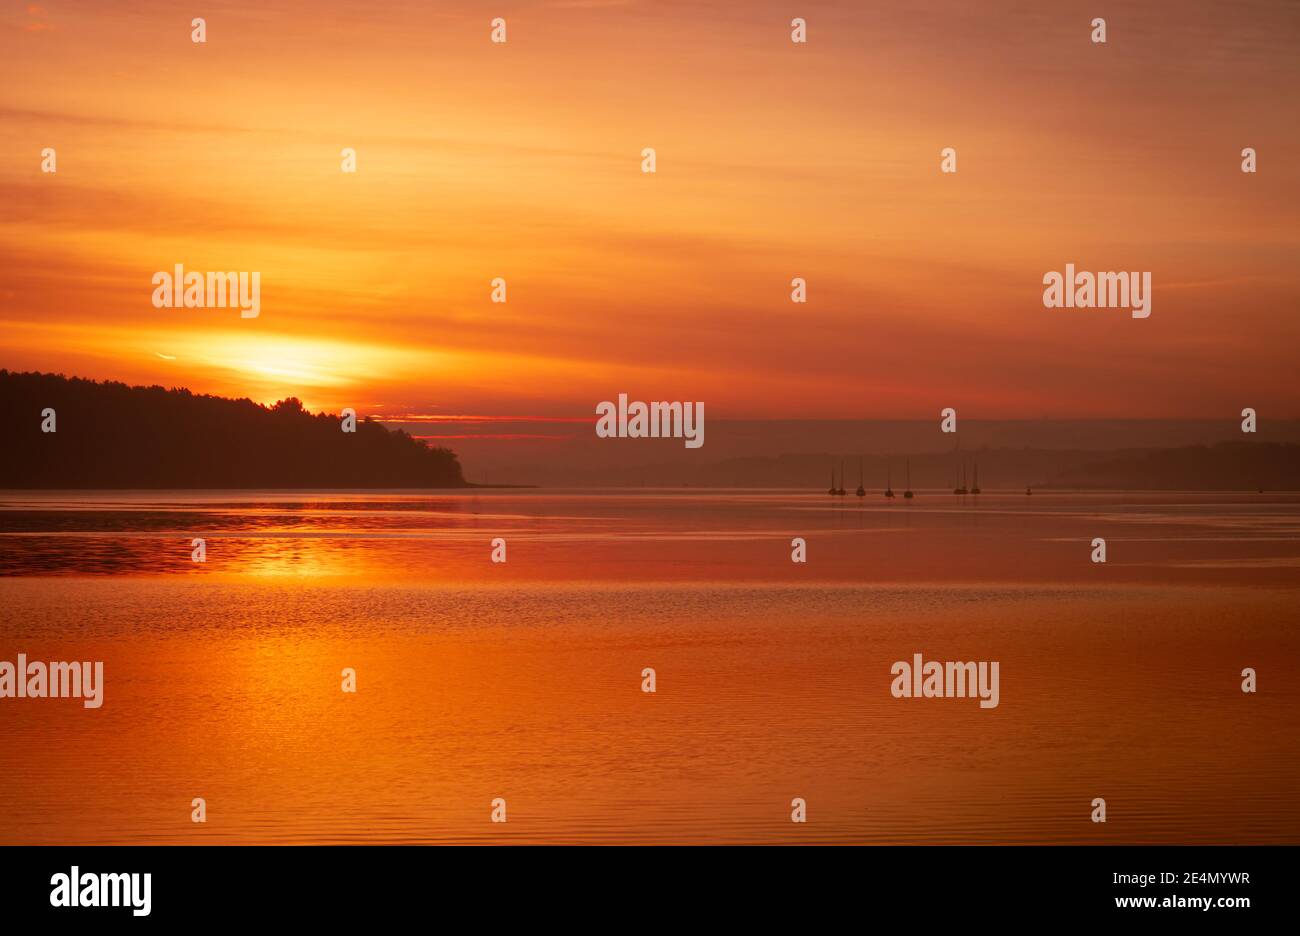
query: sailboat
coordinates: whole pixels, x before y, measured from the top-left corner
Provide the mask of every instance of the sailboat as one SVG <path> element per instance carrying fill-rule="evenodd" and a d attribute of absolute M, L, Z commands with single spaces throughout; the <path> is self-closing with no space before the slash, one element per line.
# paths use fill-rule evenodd
<path fill-rule="evenodd" d="M 859 461 L 859 475 L 860 473 L 859 485 L 855 493 L 858 498 L 865 497 L 866 493 L 863 483 L 863 474 L 862 459 L 860 456 Z"/>
<path fill-rule="evenodd" d="M 1025 493 L 1027 496 L 1031 496 L 1032 492 L 1031 487 L 1027 485 Z"/>
<path fill-rule="evenodd" d="M 835 475 L 834 462 L 832 462 L 832 476 L 830 486 L 827 493 L 832 496 L 836 495 L 837 492 L 835 482 Z"/>
<path fill-rule="evenodd" d="M 892 489 L 891 479 L 889 469 L 887 469 L 887 486 L 884 495 L 887 498 L 894 498 L 895 494 Z"/>
<path fill-rule="evenodd" d="M 906 463 L 906 488 L 903 495 L 905 499 L 913 499 L 914 494 L 910 487 L 910 457 Z"/>
<path fill-rule="evenodd" d="M 978 463 L 974 462 L 974 479 L 973 486 L 971 490 L 971 494 L 977 495 L 981 493 L 978 480 Z"/>
<path fill-rule="evenodd" d="M 961 487 L 954 489 L 953 493 L 957 495 L 966 495 L 968 492 L 966 485 L 966 477 L 965 466 L 963 463 L 962 470 L 962 478 Z"/>
<path fill-rule="evenodd" d="M 840 486 L 833 492 L 838 496 L 844 496 L 846 492 L 843 486 L 844 471 L 843 460 L 842 458 L 840 461 Z"/>

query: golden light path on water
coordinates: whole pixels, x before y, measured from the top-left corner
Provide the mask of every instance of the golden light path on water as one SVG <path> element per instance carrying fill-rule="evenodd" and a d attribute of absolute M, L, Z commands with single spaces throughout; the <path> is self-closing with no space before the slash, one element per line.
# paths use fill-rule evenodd
<path fill-rule="evenodd" d="M 1213 495 L 1042 496 L 1030 506 L 1001 494 L 964 509 L 937 495 L 911 509 L 827 508 L 821 499 L 789 492 L 671 495 L 640 492 L 424 494 L 54 494 L 7 495 L 0 507 L 0 658 L 104 660 L 105 704 L 91 711 L 74 700 L 3 700 L 7 742 L 0 749 L 0 827 L 16 842 L 681 841 L 1284 841 L 1300 833 L 1293 791 L 1300 774 L 1293 733 L 1300 662 L 1293 560 L 1300 552 L 1295 499 Z M 920 652 L 928 659 L 1000 661 L 1000 705 L 983 710 L 974 699 L 893 699 L 890 665 Z M 1112 554 L 1105 567 L 1088 562 L 1088 538 L 1103 523 Z M 193 533 L 207 532 L 208 561 L 198 570 L 188 557 Z M 794 530 L 808 537 L 809 565 L 788 562 Z M 1088 822 L 1089 802 L 1102 794 L 1111 806 L 1105 827 Z M 1260 692 L 1240 692 L 1242 667 L 1258 667 Z M 489 823 L 491 799 L 508 800 L 509 823 Z M 808 824 L 788 821 L 794 796 L 808 800 Z M 190 800 L 205 797 L 210 821 L 190 823 Z M 508 562 L 489 562 L 489 541 L 507 538 Z M 339 691 L 344 667 L 357 670 L 358 692 Z M 657 693 L 640 691 L 644 667 L 657 669 Z"/>

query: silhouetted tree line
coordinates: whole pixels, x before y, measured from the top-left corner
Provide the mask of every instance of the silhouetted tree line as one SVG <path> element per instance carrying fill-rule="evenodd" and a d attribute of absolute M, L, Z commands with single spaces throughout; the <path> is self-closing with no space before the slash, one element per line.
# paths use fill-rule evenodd
<path fill-rule="evenodd" d="M 306 412 L 296 397 L 266 407 L 246 399 L 235 400 L 157 386 L 139 387 L 38 373 L 13 373 L 0 369 L 0 410 L 5 438 L 0 463 L 0 488 L 307 488 L 466 487 L 456 454 L 445 448 L 429 446 L 401 431 L 390 431 L 369 419 L 358 420 L 355 433 L 343 433 L 339 416 Z M 56 410 L 56 432 L 42 432 L 42 410 Z"/>

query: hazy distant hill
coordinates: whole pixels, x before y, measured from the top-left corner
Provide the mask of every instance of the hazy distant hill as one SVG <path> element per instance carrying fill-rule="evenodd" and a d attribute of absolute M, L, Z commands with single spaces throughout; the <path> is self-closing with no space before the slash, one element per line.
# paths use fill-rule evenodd
<path fill-rule="evenodd" d="M 1173 490 L 1262 490 L 1272 491 L 1300 489 L 1300 445 L 1242 441 L 1173 449 L 1117 453 L 1103 460 L 1094 461 L 1085 468 L 1059 474 L 1051 482 L 1054 486 L 1078 488 L 1116 488 L 1120 487 Z"/>
<path fill-rule="evenodd" d="M 886 456 L 873 455 L 862 458 L 861 478 L 868 491 L 883 492 L 887 482 L 900 491 L 906 483 L 909 460 L 912 486 L 917 489 L 953 489 L 961 480 L 964 467 L 967 484 L 973 484 L 977 466 L 980 485 L 986 490 L 1022 489 L 1027 485 L 1039 490 L 1055 489 L 1300 491 L 1300 444 L 1232 440 L 1211 446 L 1187 446 L 1165 449 L 1137 449 L 1112 452 L 1023 448 L 983 448 L 971 451 Z M 830 486 L 832 466 L 838 481 L 842 463 L 844 486 L 852 491 L 859 481 L 859 459 L 826 453 L 732 458 L 697 464 L 674 462 L 593 470 L 570 482 L 590 485 L 692 487 L 766 487 L 823 490 Z"/>
<path fill-rule="evenodd" d="M 1078 478 L 1089 466 L 1134 453 L 1211 447 L 1227 441 L 1255 447 L 1271 443 L 1300 445 L 1300 421 L 1269 410 L 1260 420 L 1257 434 L 1243 435 L 1238 411 L 1191 419 L 1041 419 L 988 420 L 963 416 L 957 434 L 941 433 L 938 419 L 727 419 L 719 407 L 709 410 L 705 446 L 688 450 L 679 439 L 601 439 L 594 432 L 595 418 L 585 411 L 567 414 L 581 418 L 551 421 L 493 419 L 482 424 L 458 423 L 452 430 L 427 422 L 385 422 L 417 436 L 454 430 L 456 451 L 468 474 L 480 481 L 572 487 L 650 484 L 660 486 L 827 487 L 832 458 L 845 457 L 847 478 L 856 487 L 857 457 L 864 456 L 864 485 L 883 490 L 891 461 L 895 485 L 905 470 L 904 457 L 911 456 L 914 487 L 952 487 L 959 481 L 961 457 L 979 463 L 982 486 L 1020 487 Z M 1248 490 L 1252 480 L 1226 475 L 1221 484 Z M 1145 486 L 1166 484 L 1143 470 L 1130 481 L 1146 480 Z M 1300 479 L 1293 474 L 1282 477 L 1292 491 L 1300 487 Z M 1273 457 L 1263 448 L 1256 455 L 1265 460 Z M 1191 461 L 1203 461 L 1203 455 L 1192 453 Z"/>
<path fill-rule="evenodd" d="M 342 432 L 338 415 L 309 414 L 294 397 L 267 408 L 246 399 L 234 400 L 159 387 L 132 387 L 116 382 L 98 382 L 49 374 L 0 372 L 0 415 L 6 432 L 0 463 L 0 488 L 35 488 L 466 487 L 457 455 L 445 448 L 431 448 L 401 431 L 390 431 L 375 423 L 358 420 L 355 433 Z M 56 410 L 56 432 L 42 432 L 42 410 Z"/>

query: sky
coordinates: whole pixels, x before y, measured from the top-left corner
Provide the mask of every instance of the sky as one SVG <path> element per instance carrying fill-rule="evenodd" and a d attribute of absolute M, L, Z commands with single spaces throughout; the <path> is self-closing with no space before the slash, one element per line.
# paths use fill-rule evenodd
<path fill-rule="evenodd" d="M 313 410 L 350 407 L 445 438 L 567 433 L 623 391 L 633 399 L 699 400 L 714 419 L 932 419 L 948 405 L 973 418 L 1233 418 L 1247 405 L 1270 417 L 1299 418 L 1297 287 L 1300 4 L 1281 2 L 910 3 L 703 2 L 269 2 L 3 3 L 0 31 L 0 367 L 172 386 L 268 402 L 295 395 Z M 1044 309 L 1042 277 L 1070 263 L 1081 269 L 1152 272 L 1152 316 L 1139 321 L 1121 309 Z M 188 270 L 261 272 L 261 315 L 245 320 L 233 309 L 154 308 L 151 276 L 180 264 Z M 791 17 L 807 19 L 808 43 L 790 42 Z M 492 17 L 506 17 L 508 42 L 490 43 Z M 1107 18 L 1107 43 L 1090 42 L 1092 17 Z M 190 18 L 206 17 L 207 43 L 192 43 Z M 939 172 L 943 147 L 957 150 L 957 173 Z M 1242 173 L 1240 151 L 1256 148 L 1259 172 Z M 791 278 L 806 279 L 808 302 L 791 303 Z M 41 173 L 42 148 L 57 149 L 57 173 Z M 342 148 L 357 150 L 357 173 L 340 172 Z M 491 303 L 493 278 L 507 280 L 507 303 Z M 657 172 L 641 172 L 642 148 L 656 148 Z"/>

